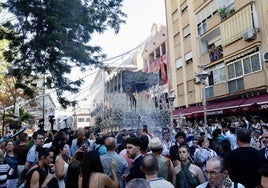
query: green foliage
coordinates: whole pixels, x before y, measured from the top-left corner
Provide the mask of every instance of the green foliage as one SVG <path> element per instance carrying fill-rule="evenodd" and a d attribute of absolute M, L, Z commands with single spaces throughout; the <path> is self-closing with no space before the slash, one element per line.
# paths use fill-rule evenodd
<path fill-rule="evenodd" d="M 229 10 L 225 7 L 221 8 L 219 8 L 218 11 L 219 17 L 220 15 L 221 20 L 223 20 L 229 17 L 233 14 L 235 13 L 235 9 L 233 8 Z"/>
<path fill-rule="evenodd" d="M 62 96 L 65 91 L 73 93 L 79 92 L 79 88 L 83 81 L 82 79 L 72 80 L 68 75 L 71 71 L 72 67 L 79 67 L 81 71 L 85 71 L 87 66 L 99 67 L 103 67 L 102 62 L 106 55 L 101 53 L 101 47 L 89 45 L 93 33 L 103 33 L 108 27 L 113 28 L 117 34 L 126 16 L 121 10 L 123 0 L 52 0 L 40 1 L 32 0 L 24 1 L 20 0 L 16 1 L 8 0 L 2 6 L 14 15 L 16 19 L 13 23 L 8 22 L 3 25 L 6 29 L 0 29 L 0 40 L 4 38 L 10 41 L 9 46 L 4 53 L 5 59 L 12 64 L 12 75 L 19 78 L 24 77 L 30 77 L 33 75 L 39 75 L 48 74 L 49 76 L 47 81 L 56 88 L 57 97 L 62 106 L 66 107 L 73 102 Z"/>

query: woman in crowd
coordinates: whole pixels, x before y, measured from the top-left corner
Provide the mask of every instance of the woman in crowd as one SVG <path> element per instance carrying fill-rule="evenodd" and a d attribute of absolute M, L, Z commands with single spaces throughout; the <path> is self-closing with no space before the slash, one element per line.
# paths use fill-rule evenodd
<path fill-rule="evenodd" d="M 14 153 L 15 143 L 13 140 L 9 140 L 5 142 L 5 147 L 6 153 L 4 163 L 9 164 L 9 165 L 11 168 L 10 172 L 9 170 L 7 186 L 9 188 L 17 187 L 18 185 L 18 159 L 16 154 Z"/>
<path fill-rule="evenodd" d="M 11 167 L 7 164 L 4 163 L 4 152 L 1 148 L 0 150 L 0 179 L 1 179 L 0 183 L 0 187 L 7 187 L 7 180 L 8 172 L 10 171 Z"/>
<path fill-rule="evenodd" d="M 79 160 L 74 160 L 69 164 L 66 177 L 66 188 L 78 188 L 78 181 L 80 172 L 81 164 Z"/>
<path fill-rule="evenodd" d="M 107 175 L 103 173 L 103 168 L 100 159 L 99 154 L 95 151 L 89 151 L 89 152 L 85 154 L 85 157 L 82 164 L 81 173 L 79 177 L 79 188 L 92 188 L 90 187 L 104 188 L 108 187 L 109 188 L 118 188 L 119 186 L 118 179 L 116 175 L 115 169 L 116 165 L 114 161 L 112 159 L 110 167 L 112 176 L 112 179 Z"/>
<path fill-rule="evenodd" d="M 174 172 L 173 183 L 175 186 L 175 188 L 194 188 L 202 183 L 206 182 L 205 181 L 205 178 L 203 173 L 201 169 L 197 166 L 191 163 L 190 156 L 190 151 L 188 146 L 186 145 L 180 145 L 178 151 L 178 157 L 177 157 L 180 161 L 180 165 L 179 165 L 174 168 Z"/>
<path fill-rule="evenodd" d="M 217 153 L 213 150 L 209 148 L 209 141 L 206 139 L 201 137 L 198 141 L 199 148 L 196 149 L 194 153 L 194 160 L 195 164 L 197 164 L 201 169 L 204 173 L 205 169 L 206 161 L 210 158 L 217 156 Z"/>
<path fill-rule="evenodd" d="M 58 181 L 59 187 L 61 188 L 65 188 L 65 185 L 64 178 L 67 172 L 68 167 L 68 163 L 65 160 L 67 155 L 68 150 L 66 142 L 61 138 L 58 137 L 54 139 L 53 144 L 52 144 L 54 149 L 55 163 L 55 174 Z"/>

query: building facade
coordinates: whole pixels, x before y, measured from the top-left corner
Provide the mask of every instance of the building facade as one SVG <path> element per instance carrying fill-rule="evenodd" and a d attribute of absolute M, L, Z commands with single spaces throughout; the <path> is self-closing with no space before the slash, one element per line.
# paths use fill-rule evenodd
<path fill-rule="evenodd" d="M 182 113 L 187 119 L 203 118 L 204 114 L 202 102 L 204 101 L 202 90 L 203 86 L 197 76 L 200 71 L 201 64 L 206 73 L 208 73 L 205 85 L 206 112 L 208 117 L 237 115 L 246 116 L 250 118 L 257 116 L 267 120 L 268 104 L 268 96 L 267 92 L 268 82 L 268 58 L 268 34 L 267 21 L 264 20 L 268 15 L 268 2 L 259 0 L 165 0 L 167 23 L 170 64 L 171 64 L 171 75 L 172 86 L 176 94 L 173 114 L 176 118 Z"/>

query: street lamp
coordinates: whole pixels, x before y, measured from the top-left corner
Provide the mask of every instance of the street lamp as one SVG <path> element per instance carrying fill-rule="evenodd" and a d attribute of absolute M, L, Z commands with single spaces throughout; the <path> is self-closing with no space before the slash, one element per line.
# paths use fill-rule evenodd
<path fill-rule="evenodd" d="M 169 104 L 169 109 L 171 114 L 170 119 L 170 123 L 172 129 L 173 127 L 173 112 L 172 114 L 173 110 L 173 103 L 176 97 L 174 94 L 174 90 L 171 90 L 169 96 L 167 97 Z"/>
<path fill-rule="evenodd" d="M 207 124 L 207 113 L 206 106 L 207 108 L 206 103 L 206 92 L 205 90 L 206 80 L 209 75 L 205 70 L 204 71 L 205 66 L 204 64 L 200 64 L 198 67 L 200 68 L 200 72 L 196 74 L 196 76 L 201 83 L 203 87 L 202 86 L 203 103 L 204 119 L 204 125 L 206 128 Z"/>

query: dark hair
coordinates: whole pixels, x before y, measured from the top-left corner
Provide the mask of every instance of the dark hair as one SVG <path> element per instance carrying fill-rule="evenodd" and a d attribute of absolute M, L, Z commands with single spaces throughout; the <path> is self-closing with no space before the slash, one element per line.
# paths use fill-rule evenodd
<path fill-rule="evenodd" d="M 238 128 L 237 131 L 236 136 L 237 134 L 237 139 L 240 141 L 244 143 L 250 143 L 251 139 L 251 135 L 248 129 L 244 128 Z"/>
<path fill-rule="evenodd" d="M 34 132 L 32 137 L 34 138 L 32 139 L 36 139 L 38 134 L 39 135 L 40 135 L 44 136 L 45 134 L 46 133 L 42 130 L 37 130 L 39 131 Z"/>
<path fill-rule="evenodd" d="M 84 188 L 88 188 L 89 184 L 89 180 L 92 173 L 93 172 L 98 172 L 103 173 L 103 169 L 101 161 L 99 155 L 97 151 L 89 151 L 89 152 L 85 154 L 81 167 L 82 167 L 81 170 L 83 178 L 82 181 L 82 187 Z"/>
<path fill-rule="evenodd" d="M 42 156 L 49 156 L 49 152 L 51 152 L 50 148 L 45 148 L 39 145 L 39 146 L 36 147 L 36 151 L 38 154 L 38 159 L 40 160 Z"/>
<path fill-rule="evenodd" d="M 206 140 L 202 137 L 201 136 L 198 140 L 198 145 L 201 146 L 202 146 L 202 143 Z"/>
<path fill-rule="evenodd" d="M 15 141 L 11 139 L 8 139 L 5 143 L 5 148 L 7 146 L 8 142 L 12 142 L 15 148 L 16 144 L 15 146 Z"/>
<path fill-rule="evenodd" d="M 224 154 L 228 154 L 232 149 L 231 150 L 231 145 L 229 141 L 230 140 L 225 139 L 221 141 L 220 146 L 221 152 L 226 153 Z"/>
<path fill-rule="evenodd" d="M 66 143 L 64 139 L 60 137 L 58 137 L 54 139 L 52 143 L 52 147 L 54 151 L 54 156 L 56 157 L 60 152 L 61 149 L 62 151 Z"/>
<path fill-rule="evenodd" d="M 259 168 L 259 172 L 262 176 L 267 177 L 268 177 L 268 164 L 267 163 L 263 165 L 262 165 L 260 169 Z"/>
<path fill-rule="evenodd" d="M 183 132 L 178 132 L 175 136 L 175 138 L 182 137 L 185 139 L 186 139 L 186 134 Z"/>
<path fill-rule="evenodd" d="M 147 150 L 149 142 L 148 136 L 144 135 L 141 135 L 140 138 L 141 144 L 140 149 L 143 150 Z"/>
<path fill-rule="evenodd" d="M 142 172 L 143 170 L 146 175 L 152 175 L 157 173 L 158 169 L 158 161 L 156 157 L 152 154 L 147 154 L 143 157 L 142 162 Z"/>
<path fill-rule="evenodd" d="M 75 160 L 71 162 L 68 167 L 67 173 L 66 184 L 65 182 L 66 188 L 77 188 L 78 186 L 78 180 L 80 172 L 81 165 L 80 161 L 76 160 Z"/>
<path fill-rule="evenodd" d="M 23 133 L 21 133 L 18 135 L 20 142 L 26 142 L 27 141 L 27 137 L 28 135 L 27 134 L 22 132 Z"/>
<path fill-rule="evenodd" d="M 126 144 L 134 144 L 132 145 L 137 146 L 141 147 L 141 142 L 140 138 L 136 137 L 130 137 L 126 139 Z"/>

